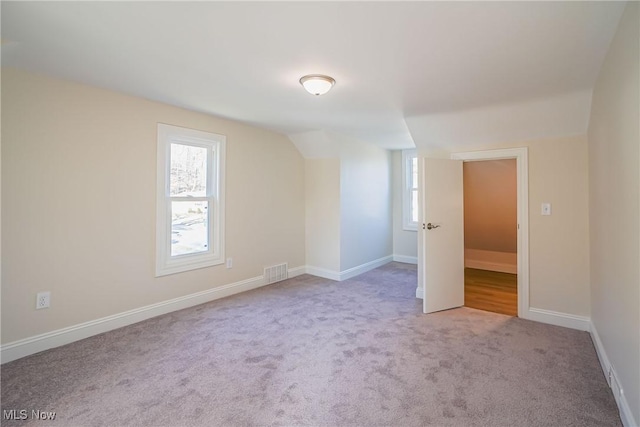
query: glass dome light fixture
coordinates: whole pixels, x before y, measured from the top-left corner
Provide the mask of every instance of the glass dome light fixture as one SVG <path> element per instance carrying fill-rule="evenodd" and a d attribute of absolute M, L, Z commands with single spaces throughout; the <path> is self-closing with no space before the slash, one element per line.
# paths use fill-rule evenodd
<path fill-rule="evenodd" d="M 307 75 L 300 78 L 300 84 L 304 87 L 306 91 L 313 95 L 322 95 L 328 92 L 332 88 L 335 83 L 335 81 L 332 77 L 324 75 L 316 74 Z"/>

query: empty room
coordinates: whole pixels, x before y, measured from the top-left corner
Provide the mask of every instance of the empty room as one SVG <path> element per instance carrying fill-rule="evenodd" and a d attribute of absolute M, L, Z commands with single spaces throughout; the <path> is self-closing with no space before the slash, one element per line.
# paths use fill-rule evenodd
<path fill-rule="evenodd" d="M 640 4 L 636 2 L 401 2 L 211 2 L 26 2 L 0 2 L 1 63 L 0 158 L 0 373 L 2 426 L 640 426 Z"/>

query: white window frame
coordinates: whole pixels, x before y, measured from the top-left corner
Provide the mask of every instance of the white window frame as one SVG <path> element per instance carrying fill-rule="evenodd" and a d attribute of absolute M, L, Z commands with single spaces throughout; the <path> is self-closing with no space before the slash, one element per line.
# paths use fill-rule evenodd
<path fill-rule="evenodd" d="M 156 229 L 156 277 L 222 264 L 225 258 L 224 249 L 224 220 L 225 204 L 224 189 L 226 136 L 217 134 L 159 123 L 157 129 L 157 206 Z M 208 201 L 208 220 L 209 242 L 207 251 L 190 254 L 171 256 L 171 202 L 177 200 L 200 201 Z M 171 197 L 170 192 L 171 143 L 207 148 L 207 194 L 203 197 Z"/>
<path fill-rule="evenodd" d="M 412 192 L 415 191 L 417 192 L 417 188 L 413 189 L 411 185 L 412 181 L 412 160 L 417 157 L 417 153 L 415 149 L 411 150 L 402 150 L 402 186 L 403 184 L 402 200 L 403 230 L 410 231 L 417 231 L 418 227 L 418 221 L 412 221 L 411 217 L 412 205 Z"/>

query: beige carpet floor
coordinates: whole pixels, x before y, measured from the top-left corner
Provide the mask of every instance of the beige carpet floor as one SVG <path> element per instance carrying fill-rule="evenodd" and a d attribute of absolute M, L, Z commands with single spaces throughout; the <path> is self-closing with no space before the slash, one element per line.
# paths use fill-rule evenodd
<path fill-rule="evenodd" d="M 6 364 L 1 367 L 2 411 L 14 409 L 56 411 L 56 421 L 3 421 L 2 426 L 295 426 L 620 426 L 620 420 L 588 333 L 465 308 L 423 316 L 420 301 L 415 298 L 416 272 L 412 265 L 392 263 L 342 283 L 305 275 L 260 289 L 162 316 Z"/>

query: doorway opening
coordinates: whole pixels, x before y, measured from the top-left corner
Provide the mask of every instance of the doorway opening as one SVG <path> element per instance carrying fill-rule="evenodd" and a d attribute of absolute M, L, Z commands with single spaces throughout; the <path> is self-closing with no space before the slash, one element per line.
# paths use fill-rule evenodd
<path fill-rule="evenodd" d="M 464 294 L 464 304 L 468 307 L 517 317 L 517 164 L 515 159 L 498 159 L 496 160 L 468 161 L 463 163 L 464 227 L 465 285 Z"/>
<path fill-rule="evenodd" d="M 418 246 L 418 281 L 423 297 L 423 310 L 424 314 L 464 306 L 464 247 L 463 162 L 487 160 L 515 159 L 517 174 L 517 220 L 516 281 L 517 317 L 530 318 L 529 298 L 528 173 L 527 147 L 514 148 L 452 153 L 451 160 L 424 157 L 420 157 L 420 181 L 419 202 L 420 208 Z"/>
<path fill-rule="evenodd" d="M 528 210 L 528 151 L 526 147 L 516 148 L 491 150 L 457 153 L 452 154 L 452 159 L 463 160 L 463 169 L 467 164 L 472 165 L 480 162 L 500 160 L 509 160 L 515 162 L 516 223 L 515 228 L 516 239 L 515 262 L 515 272 L 514 268 L 513 255 L 506 255 L 498 256 L 499 261 L 497 266 L 484 264 L 481 271 L 473 270 L 467 269 L 467 262 L 465 258 L 465 273 L 469 272 L 469 283 L 473 286 L 472 282 L 493 282 L 495 289 L 504 288 L 503 292 L 512 294 L 504 299 L 516 299 L 515 313 L 513 313 L 513 306 L 509 303 L 509 312 L 505 314 L 528 318 L 529 300 L 529 295 Z M 468 267 L 479 267 L 471 262 Z M 514 209 L 509 201 L 509 209 Z M 512 287 L 515 279 L 515 291 Z M 495 272 L 490 270 L 505 270 Z M 513 181 L 509 184 L 513 186 Z M 465 288 L 465 298 L 467 293 Z"/>

